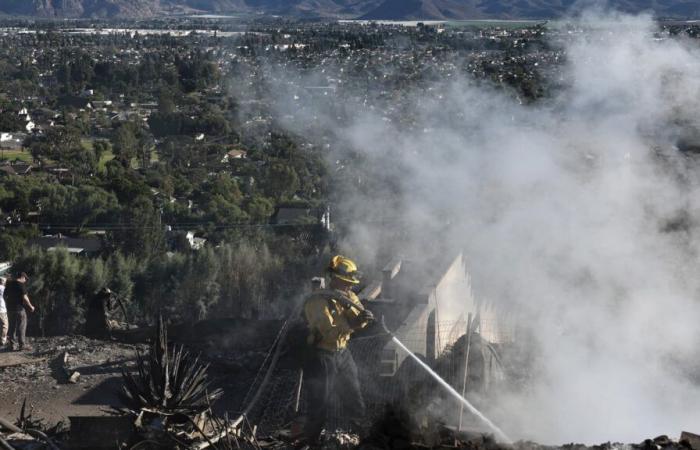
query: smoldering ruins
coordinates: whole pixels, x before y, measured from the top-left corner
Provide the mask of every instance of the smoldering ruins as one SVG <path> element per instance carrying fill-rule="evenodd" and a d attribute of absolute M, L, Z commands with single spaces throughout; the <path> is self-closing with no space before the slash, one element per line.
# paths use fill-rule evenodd
<path fill-rule="evenodd" d="M 305 259 L 319 277 L 330 255 L 340 252 L 359 260 L 364 276 L 356 293 L 379 320 L 352 336 L 349 347 L 357 363 L 370 426 L 365 435 L 352 434 L 341 401 L 333 402 L 323 436 L 322 448 L 587 448 L 675 448 L 700 449 L 700 399 L 698 233 L 700 51 L 695 40 L 671 35 L 650 17 L 596 12 L 550 26 L 545 39 L 557 62 L 537 73 L 552 82 L 547 96 L 532 99 L 521 91 L 463 74 L 432 73 L 430 80 L 379 96 L 390 106 L 377 108 L 354 86 L 322 87 L 340 59 L 320 68 L 278 67 L 269 61 L 256 68 L 266 77 L 272 117 L 288 131 L 325 150 L 332 201 L 324 208 L 289 208 L 315 226 L 299 226 L 280 209 L 275 216 L 277 232 L 292 241 L 313 238 L 316 246 Z M 292 448 L 306 413 L 305 378 L 298 361 L 299 305 L 313 287 L 310 278 L 304 290 L 282 293 L 287 303 L 271 313 L 252 312 L 249 318 L 213 318 L 185 323 L 124 324 L 101 340 L 73 337 L 35 339 L 34 353 L 0 355 L 2 448 Z M 507 442 L 452 396 L 393 340 L 393 336 L 515 442 Z M 258 102 L 241 104 L 258 115 Z M 57 426 L 55 418 L 70 416 L 69 423 Z"/>

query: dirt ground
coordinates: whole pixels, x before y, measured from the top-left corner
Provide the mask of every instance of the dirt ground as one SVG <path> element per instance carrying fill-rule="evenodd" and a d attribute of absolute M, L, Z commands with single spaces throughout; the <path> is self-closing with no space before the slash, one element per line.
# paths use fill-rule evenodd
<path fill-rule="evenodd" d="M 68 416 L 77 415 L 98 415 L 107 414 L 111 406 L 119 406 L 119 402 L 116 393 L 120 386 L 121 370 L 133 366 L 136 359 L 136 349 L 145 350 L 145 345 L 132 345 L 92 340 L 81 337 L 58 337 L 31 340 L 32 351 L 0 353 L 0 416 L 13 420 L 18 416 L 24 399 L 34 407 L 33 415 L 51 424 L 62 420 L 67 421 Z M 76 383 L 69 382 L 68 378 L 71 371 L 78 371 L 80 376 Z M 67 365 L 68 373 L 64 370 L 63 355 L 68 352 Z"/>
<path fill-rule="evenodd" d="M 133 368 L 137 360 L 137 351 L 146 352 L 149 345 L 93 340 L 78 335 L 30 340 L 33 350 L 29 352 L 0 352 L 0 416 L 14 422 L 18 416 L 24 399 L 33 407 L 32 416 L 50 427 L 61 421 L 67 424 L 70 416 L 108 415 L 122 405 L 117 394 L 122 385 L 121 372 Z M 236 413 L 246 394 L 269 345 L 269 339 L 252 340 L 247 333 L 241 334 L 240 327 L 234 334 L 240 337 L 234 340 L 227 338 L 228 346 L 219 341 L 202 340 L 188 344 L 190 350 L 201 355 L 203 362 L 210 364 L 209 375 L 211 386 L 223 388 L 226 395 L 213 406 L 216 413 Z M 411 420 L 387 413 L 372 426 L 371 437 L 358 448 L 425 448 L 425 443 L 415 446 L 411 441 Z M 466 448 L 488 450 L 554 450 L 556 447 L 544 447 L 533 443 L 521 442 L 503 448 L 484 436 L 477 436 L 456 445 L 455 435 L 449 431 L 444 435 L 438 433 L 433 437 L 435 448 Z M 607 444 L 592 448 L 598 450 L 605 450 L 625 447 L 642 450 L 700 450 L 700 436 L 689 435 L 678 441 L 662 437 L 629 446 Z M 331 448 L 354 448 L 354 441 L 339 445 L 335 436 Z M 583 450 L 587 447 L 571 445 L 562 447 L 567 450 Z M 70 382 L 69 376 L 76 371 L 81 374 L 75 383 Z M 267 334 L 274 335 L 274 330 Z"/>
<path fill-rule="evenodd" d="M 48 338 L 29 338 L 32 351 L 16 352 L 0 351 L 0 416 L 12 421 L 18 417 L 24 398 L 33 408 L 33 416 L 51 425 L 61 421 L 68 423 L 68 416 L 106 415 L 122 405 L 117 394 L 122 384 L 122 371 L 134 368 L 137 360 L 137 350 L 146 353 L 149 346 L 145 343 L 134 344 L 114 341 L 95 340 L 80 336 L 61 336 Z M 237 413 L 242 402 L 275 334 L 274 326 L 263 334 L 264 339 L 250 339 L 250 334 L 256 331 L 254 327 L 226 323 L 222 330 L 207 324 L 207 328 L 213 329 L 212 338 L 199 330 L 181 333 L 187 349 L 201 356 L 201 361 L 210 364 L 209 377 L 212 387 L 223 388 L 225 395 L 213 406 L 216 413 Z M 76 383 L 71 383 L 68 376 L 75 371 L 79 372 L 80 376 Z M 67 364 L 62 363 L 67 352 Z"/>

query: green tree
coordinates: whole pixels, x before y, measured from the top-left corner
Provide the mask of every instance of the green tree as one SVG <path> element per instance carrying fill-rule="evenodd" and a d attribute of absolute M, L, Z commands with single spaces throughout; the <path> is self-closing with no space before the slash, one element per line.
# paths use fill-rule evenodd
<path fill-rule="evenodd" d="M 150 196 L 150 191 L 149 186 L 145 183 L 142 177 L 137 173 L 125 167 L 118 161 L 112 160 L 105 163 L 105 173 L 102 180 L 103 186 L 105 189 L 115 193 L 121 204 L 129 204 L 135 200 L 138 196 Z"/>
<path fill-rule="evenodd" d="M 42 220 L 58 225 L 63 224 L 71 224 L 79 228 L 95 222 L 112 222 L 118 217 L 119 205 L 115 195 L 95 186 L 85 185 L 78 188 L 56 184 L 48 184 L 40 195 L 38 200 L 42 207 Z"/>
<path fill-rule="evenodd" d="M 27 240 L 28 239 L 39 235 L 39 230 L 34 226 L 30 226 L 28 227 L 23 227 L 4 229 L 0 231 L 0 262 L 11 261 L 13 260 L 25 249 Z"/>
<path fill-rule="evenodd" d="M 159 93 L 158 100 L 159 113 L 165 115 L 172 114 L 176 110 L 176 106 L 172 92 L 166 88 L 161 88 Z"/>
<path fill-rule="evenodd" d="M 136 157 L 139 146 L 139 141 L 137 135 L 138 131 L 136 125 L 131 122 L 124 122 L 115 131 L 111 140 L 113 151 L 115 155 L 115 159 L 120 162 L 123 166 L 127 168 L 131 166 L 131 161 Z"/>
<path fill-rule="evenodd" d="M 81 261 L 65 249 L 60 249 L 50 252 L 45 252 L 35 247 L 29 249 L 19 256 L 15 262 L 14 267 L 30 274 L 31 278 L 29 286 L 30 295 L 36 304 L 37 310 L 36 318 L 38 327 L 42 335 L 66 334 L 79 331 L 84 320 L 84 309 L 87 292 L 81 292 L 78 288 L 80 282 L 85 273 L 85 268 Z"/>
<path fill-rule="evenodd" d="M 185 125 L 188 119 L 184 114 L 177 112 L 168 112 L 160 111 L 151 115 L 148 120 L 149 127 L 156 137 L 163 137 L 173 135 L 185 134 Z"/>
<path fill-rule="evenodd" d="M 259 195 L 253 195 L 251 199 L 246 202 L 245 209 L 252 223 L 267 223 L 267 222 L 273 213 L 274 209 L 273 203 L 268 199 Z"/>
<path fill-rule="evenodd" d="M 95 155 L 95 159 L 99 162 L 103 155 L 107 154 L 111 150 L 111 146 L 107 141 L 98 140 L 93 143 L 93 150 Z"/>
<path fill-rule="evenodd" d="M 116 251 L 109 256 L 106 262 L 110 275 L 109 287 L 116 293 L 128 311 L 128 317 L 123 319 L 132 323 L 144 324 L 147 323 L 147 319 L 140 308 L 138 302 L 133 301 L 132 297 L 134 289 L 135 281 L 144 269 L 144 265 L 135 257 L 125 257 L 121 252 Z"/>
<path fill-rule="evenodd" d="M 260 314 L 270 313 L 273 308 L 272 303 L 281 292 L 277 290 L 282 284 L 284 278 L 283 269 L 283 261 L 278 257 L 274 256 L 264 244 L 255 246 L 244 240 L 237 246 L 229 244 L 222 245 L 216 250 L 219 270 L 218 275 L 221 288 L 221 297 L 217 305 L 217 309 L 227 315 L 235 317 L 248 317 Z"/>
<path fill-rule="evenodd" d="M 114 235 L 116 244 L 125 254 L 137 256 L 147 260 L 154 256 L 161 255 L 165 249 L 165 236 L 160 213 L 149 197 L 139 195 L 122 213 L 120 228 Z"/>
<path fill-rule="evenodd" d="M 265 176 L 264 183 L 265 192 L 268 196 L 280 200 L 290 199 L 298 189 L 300 185 L 298 176 L 293 168 L 281 162 L 276 162 L 271 164 Z"/>
<path fill-rule="evenodd" d="M 25 131 L 25 121 L 14 111 L 4 111 L 0 113 L 0 131 L 8 132 L 21 131 Z"/>

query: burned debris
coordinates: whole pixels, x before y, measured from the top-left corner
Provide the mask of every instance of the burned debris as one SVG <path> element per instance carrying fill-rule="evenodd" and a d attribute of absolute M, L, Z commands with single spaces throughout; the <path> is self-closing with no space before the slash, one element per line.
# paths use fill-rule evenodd
<path fill-rule="evenodd" d="M 32 416 L 32 412 L 33 406 L 27 405 L 26 398 L 22 404 L 17 421 L 13 424 L 0 416 L 0 447 L 4 450 L 44 449 L 53 450 L 60 450 L 61 447 L 57 444 L 67 435 L 67 431 L 62 422 L 50 427 L 46 427 L 43 421 Z M 7 432 L 6 437 L 2 432 Z"/>
<path fill-rule="evenodd" d="M 159 446 L 186 447 L 194 438 L 206 439 L 207 428 L 221 426 L 221 422 L 211 422 L 211 404 L 221 397 L 223 390 L 210 388 L 207 378 L 207 365 L 201 364 L 199 358 L 186 351 L 182 346 L 170 347 L 167 331 L 161 316 L 149 354 L 145 356 L 138 354 L 137 365 L 137 373 L 134 375 L 127 371 L 123 372 L 124 385 L 120 395 L 130 414 L 135 418 L 134 424 L 136 431 L 143 438 L 142 443 L 159 442 Z"/>
<path fill-rule="evenodd" d="M 60 424 L 49 426 L 34 417 L 31 406 L 25 401 L 20 407 L 16 423 L 0 420 L 2 449 L 109 449 L 121 442 L 121 448 L 132 449 L 178 448 L 187 449 L 291 448 L 294 443 L 293 423 L 274 425 L 267 421 L 266 403 L 273 401 L 278 409 L 288 409 L 284 417 L 293 417 L 297 385 L 293 379 L 298 372 L 268 364 L 275 359 L 276 348 L 285 349 L 280 340 L 284 341 L 285 332 L 279 333 L 267 356 L 267 364 L 261 364 L 262 376 L 268 380 L 253 387 L 253 396 L 262 407 L 247 408 L 247 413 L 234 418 L 216 411 L 212 406 L 225 393 L 212 387 L 208 373 L 209 365 L 181 346 L 169 342 L 167 327 L 160 320 L 148 349 L 129 347 L 137 356 L 135 363 L 124 370 L 120 388 L 123 405 L 116 414 L 98 417 L 70 417 L 70 429 Z M 324 449 L 442 449 L 463 448 L 473 450 L 610 450 L 619 448 L 621 444 L 606 444 L 599 446 L 570 445 L 561 447 L 543 446 L 529 442 L 519 442 L 509 445 L 498 443 L 491 435 L 476 431 L 459 431 L 454 425 L 445 423 L 439 415 L 430 414 L 419 416 L 408 412 L 416 408 L 407 404 L 383 405 L 373 416 L 373 424 L 364 437 L 343 430 L 343 424 L 335 419 L 322 435 L 318 447 Z M 664 436 L 628 446 L 636 450 L 700 450 L 700 436 L 684 432 L 677 441 Z M 462 372 L 459 367 L 450 370 L 451 365 L 465 360 L 463 336 L 447 349 L 436 362 L 438 371 L 457 386 Z M 64 345 L 64 349 L 51 360 L 60 359 L 64 377 L 75 367 L 84 368 L 86 360 L 80 357 L 79 347 Z M 424 395 L 433 396 L 425 379 L 415 378 L 417 384 L 426 387 Z M 420 391 L 412 390 L 410 396 L 421 396 Z M 474 345 L 478 348 L 478 336 L 474 336 Z M 289 383 L 281 383 L 282 379 L 289 376 Z M 251 403 L 250 397 L 243 403 Z"/>
<path fill-rule="evenodd" d="M 125 384 L 122 397 L 127 405 L 135 411 L 146 409 L 154 413 L 161 413 L 167 416 L 201 414 L 210 404 L 221 396 L 221 390 L 208 391 L 207 366 L 200 364 L 199 358 L 192 355 L 181 347 L 170 348 L 167 332 L 161 316 L 156 332 L 157 337 L 152 344 L 149 355 L 145 357 L 139 353 L 137 367 L 139 373 L 135 376 L 125 370 L 123 374 Z"/>

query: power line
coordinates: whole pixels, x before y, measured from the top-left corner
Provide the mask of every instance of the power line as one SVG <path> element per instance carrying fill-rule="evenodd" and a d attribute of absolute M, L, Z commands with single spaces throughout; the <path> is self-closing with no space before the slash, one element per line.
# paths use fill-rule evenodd
<path fill-rule="evenodd" d="M 82 229 L 80 230 L 111 231 L 128 230 L 151 229 L 167 229 L 165 228 L 177 229 L 197 227 L 203 227 L 219 229 L 287 228 L 310 228 L 326 227 L 326 224 L 320 222 L 306 223 L 253 223 L 247 222 L 223 223 L 206 220 L 200 221 L 166 223 L 155 225 L 137 225 L 121 222 L 94 222 L 89 224 L 72 222 L 36 222 L 0 223 L 0 229 L 7 228 L 35 227 L 44 229 L 67 230 Z M 400 220 L 379 220 L 363 221 L 362 223 L 366 225 L 398 225 Z M 333 224 L 349 224 L 349 222 L 341 221 L 334 221 Z M 310 209 L 319 209 L 311 207 Z"/>
<path fill-rule="evenodd" d="M 77 229 L 101 231 L 100 230 L 110 231 L 121 230 L 156 229 L 164 229 L 169 227 L 174 229 L 204 226 L 217 229 L 254 228 L 279 228 L 322 227 L 322 224 L 248 224 L 244 223 L 236 224 L 218 224 L 217 223 L 186 223 L 144 226 L 126 225 L 92 225 L 70 224 L 42 224 L 22 223 L 1 225 L 0 228 L 16 228 L 32 226 L 36 226 L 43 229 L 70 230 Z"/>

